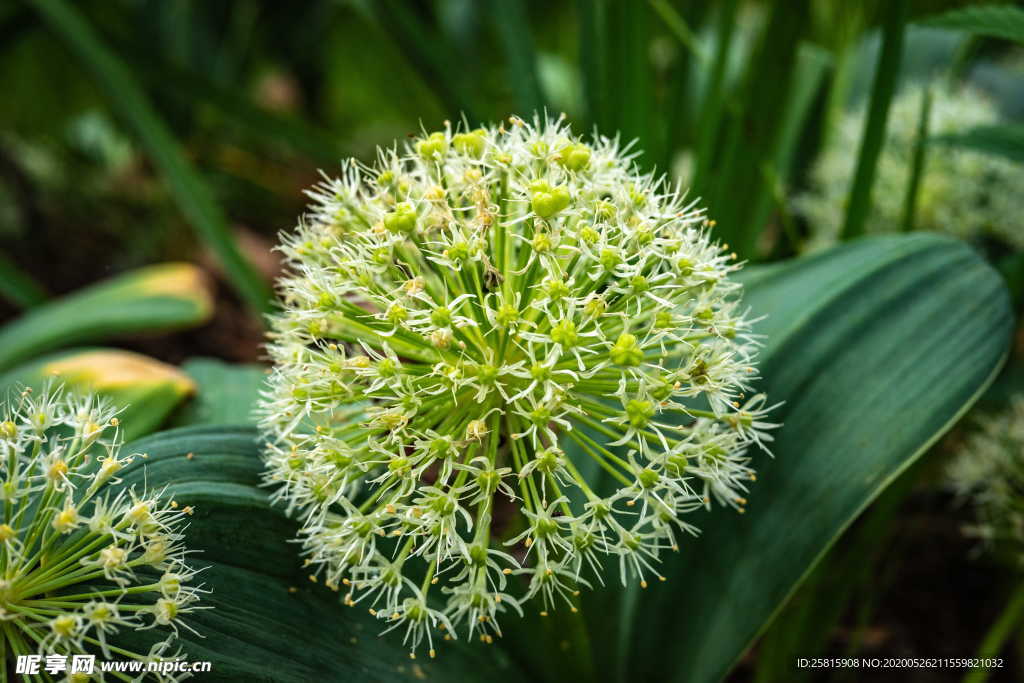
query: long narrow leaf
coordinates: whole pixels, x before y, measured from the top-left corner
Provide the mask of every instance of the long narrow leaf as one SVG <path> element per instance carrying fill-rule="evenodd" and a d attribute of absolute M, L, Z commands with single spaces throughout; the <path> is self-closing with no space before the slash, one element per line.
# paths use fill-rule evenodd
<path fill-rule="evenodd" d="M 519 113 L 525 115 L 545 109 L 546 101 L 538 76 L 537 65 L 537 55 L 530 32 L 528 18 L 522 0 L 493 0 L 490 5 L 496 29 L 502 44 L 508 65 L 511 83 Z"/>
<path fill-rule="evenodd" d="M 406 2 L 393 0 L 376 0 L 370 4 L 373 15 L 387 33 L 393 36 L 398 46 L 406 56 L 411 65 L 419 72 L 423 79 L 439 96 L 454 119 L 464 115 L 471 123 L 478 121 L 479 111 L 475 101 L 461 81 L 458 58 L 444 42 L 440 40 L 433 29 L 417 17 Z"/>
<path fill-rule="evenodd" d="M 902 229 L 906 231 L 914 230 L 917 199 L 924 170 L 927 150 L 929 122 L 931 107 L 931 91 L 925 88 L 922 92 L 922 99 L 918 125 L 914 143 L 910 177 L 907 186 L 904 202 L 904 210 L 902 224 Z"/>
<path fill-rule="evenodd" d="M 607 21 L 605 0 L 578 0 L 577 7 L 579 18 L 579 34 L 582 89 L 586 112 L 590 124 L 605 130 L 607 122 L 607 78 L 606 63 Z"/>
<path fill-rule="evenodd" d="M 165 331 L 198 325 L 208 319 L 212 311 L 210 296 L 199 269 L 189 264 L 165 264 L 140 269 L 97 284 L 34 309 L 0 329 L 0 370 L 50 350 L 74 344 L 87 343 L 135 333 Z"/>
<path fill-rule="evenodd" d="M 889 109 L 894 94 L 902 60 L 907 0 L 893 0 L 887 5 L 883 36 L 882 51 L 876 69 L 871 95 L 871 101 L 859 152 L 853 184 L 850 193 L 847 214 L 842 231 L 842 239 L 849 239 L 863 234 L 871 206 L 871 196 L 876 170 L 877 161 L 883 145 Z"/>
<path fill-rule="evenodd" d="M 983 153 L 994 156 L 999 156 L 1017 162 L 1024 163 L 1024 125 L 1018 124 L 1001 124 L 993 125 L 977 126 L 961 133 L 953 133 L 940 136 L 934 136 L 929 140 L 933 143 L 946 144 Z"/>
<path fill-rule="evenodd" d="M 129 69 L 102 41 L 76 7 L 61 0 L 30 0 L 49 25 L 93 73 L 99 86 L 106 92 L 111 105 L 134 131 L 139 140 L 163 175 L 180 208 L 193 226 L 218 257 L 228 278 L 245 301 L 256 311 L 267 311 L 270 305 L 270 288 L 252 264 L 242 255 L 231 234 L 224 216 L 207 187 L 186 159 L 171 133 L 155 111 Z"/>
<path fill-rule="evenodd" d="M 966 31 L 976 35 L 1000 38 L 1024 44 L 1024 9 L 1011 5 L 980 5 L 956 9 L 924 19 L 920 23 L 932 27 Z"/>

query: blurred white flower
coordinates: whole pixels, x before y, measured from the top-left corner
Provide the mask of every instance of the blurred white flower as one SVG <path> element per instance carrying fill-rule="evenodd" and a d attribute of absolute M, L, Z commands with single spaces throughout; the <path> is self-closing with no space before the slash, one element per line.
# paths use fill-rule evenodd
<path fill-rule="evenodd" d="M 915 207 L 915 228 L 940 232 L 963 238 L 993 236 L 1015 247 L 1024 249 L 1024 165 L 986 154 L 935 141 L 928 143 Z M 794 199 L 794 208 L 807 219 L 810 231 L 807 247 L 813 249 L 835 243 L 843 227 L 867 110 L 862 107 L 845 115 L 812 169 L 808 191 Z M 909 87 L 896 96 L 891 105 L 883 147 L 879 157 L 872 195 L 872 205 L 865 228 L 868 233 L 901 231 L 921 112 L 922 89 Z M 999 123 L 999 115 L 995 106 L 982 92 L 965 87 L 954 90 L 933 86 L 928 125 L 929 138 L 967 131 L 977 126 Z"/>
<path fill-rule="evenodd" d="M 965 529 L 968 534 L 981 540 L 985 547 L 1010 556 L 1017 562 L 1024 566 L 1024 395 L 1017 395 L 1011 401 L 1009 408 L 1002 412 L 981 417 L 976 431 L 969 436 L 961 451 L 948 468 L 948 479 L 951 486 L 961 499 L 969 501 L 976 512 L 976 522 Z"/>

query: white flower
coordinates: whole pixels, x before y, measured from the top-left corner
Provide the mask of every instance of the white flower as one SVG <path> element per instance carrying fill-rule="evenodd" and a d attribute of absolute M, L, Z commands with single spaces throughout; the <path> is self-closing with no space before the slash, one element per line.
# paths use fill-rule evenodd
<path fill-rule="evenodd" d="M 98 650 L 110 659 L 119 630 L 158 627 L 170 631 L 161 642 L 168 646 L 175 638 L 182 614 L 193 611 L 203 589 L 189 584 L 197 572 L 187 567 L 181 533 L 184 512 L 162 502 L 160 495 L 121 490 L 116 495 L 105 488 L 129 458 L 119 458 L 116 411 L 110 405 L 91 396 L 78 397 L 50 388 L 37 397 L 28 390 L 0 405 L 0 467 L 3 473 L 4 506 L 0 515 L 0 612 L 5 630 L 2 637 L 8 657 L 27 654 L 79 654 Z M 148 661 L 152 654 L 117 648 L 117 657 Z M 154 623 L 146 625 L 141 617 L 148 612 L 155 615 Z M 155 580 L 153 570 L 165 570 L 164 578 Z M 105 455 L 96 466 L 97 451 Z"/>
<path fill-rule="evenodd" d="M 734 256 L 713 241 L 703 211 L 659 178 L 639 172 L 617 140 L 600 137 L 585 145 L 560 121 L 511 119 L 507 126 L 430 133 L 401 150 L 384 150 L 374 168 L 347 162 L 339 179 L 327 179 L 309 193 L 314 204 L 295 232 L 281 238 L 290 269 L 279 285 L 283 311 L 274 317 L 269 351 L 276 365 L 262 404 L 262 428 L 268 440 L 266 480 L 280 486 L 274 495 L 302 518 L 305 552 L 333 586 L 347 585 L 346 604 L 369 601 L 383 618 L 406 624 L 409 645 L 431 644 L 428 626 L 460 624 L 488 640 L 502 632 L 495 621 L 503 611 L 520 611 L 519 594 L 540 596 L 545 610 L 573 599 L 606 554 L 620 559 L 623 580 L 645 580 L 663 549 L 677 546 L 673 533 L 696 531 L 680 517 L 718 498 L 737 507 L 752 473 L 746 448 L 768 442 L 763 398 L 750 399 L 756 347 L 738 300 Z M 581 472 L 602 469 L 618 487 L 609 491 Z"/>
<path fill-rule="evenodd" d="M 947 472 L 949 483 L 959 497 L 972 503 L 976 514 L 976 522 L 965 529 L 968 534 L 981 540 L 984 546 L 1006 554 L 1024 566 L 1024 395 L 1015 395 L 1006 411 L 980 417 L 976 430 L 970 434 L 960 452 L 950 465 Z"/>
<path fill-rule="evenodd" d="M 993 236 L 1019 249 L 1024 246 L 1024 166 L 1006 159 L 934 141 L 928 144 L 916 202 L 915 227 L 965 238 Z M 816 248 L 836 242 L 846 217 L 846 205 L 853 179 L 866 113 L 864 106 L 844 116 L 812 170 L 810 190 L 795 199 L 794 208 L 806 217 L 811 231 L 808 248 Z M 865 228 L 869 232 L 893 232 L 901 230 L 919 126 L 922 94 L 920 88 L 906 88 L 891 103 L 883 146 L 878 161 L 872 205 Z M 999 114 L 995 106 L 983 93 L 968 87 L 953 89 L 934 86 L 928 124 L 929 137 L 963 133 L 975 126 L 999 124 Z"/>

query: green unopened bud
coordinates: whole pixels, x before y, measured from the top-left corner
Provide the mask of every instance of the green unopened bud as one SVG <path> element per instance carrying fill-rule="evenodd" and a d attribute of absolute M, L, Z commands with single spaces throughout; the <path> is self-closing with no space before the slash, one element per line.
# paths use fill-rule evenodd
<path fill-rule="evenodd" d="M 483 155 L 486 145 L 486 132 L 482 129 L 477 129 L 473 131 L 454 135 L 452 139 L 452 144 L 458 152 L 475 157 L 479 157 Z"/>
<path fill-rule="evenodd" d="M 655 413 L 654 405 L 650 401 L 633 399 L 625 405 L 625 411 L 630 425 L 634 428 L 641 429 L 647 426 L 651 418 Z"/>
<path fill-rule="evenodd" d="M 537 181 L 531 185 L 531 209 L 540 217 L 546 219 L 553 216 L 569 206 L 571 198 L 568 189 L 563 186 L 552 187 L 544 181 Z"/>
<path fill-rule="evenodd" d="M 583 144 L 571 144 L 564 147 L 560 150 L 559 162 L 568 170 L 573 171 L 578 171 L 582 170 L 588 166 L 590 162 L 591 154 L 590 148 Z"/>
<path fill-rule="evenodd" d="M 514 305 L 510 304 L 502 304 L 499 308 L 495 315 L 495 321 L 498 326 L 502 328 L 507 328 L 512 326 L 520 320 L 520 313 Z"/>
<path fill-rule="evenodd" d="M 415 208 L 406 201 L 396 206 L 395 210 L 385 215 L 384 220 L 384 226 L 389 232 L 396 233 L 409 234 L 415 231 L 417 223 L 417 214 Z"/>
<path fill-rule="evenodd" d="M 628 333 L 624 333 L 620 335 L 610 351 L 610 358 L 613 363 L 619 365 L 635 367 L 640 365 L 644 359 L 644 354 L 638 343 L 636 336 Z"/>
<path fill-rule="evenodd" d="M 554 325 L 550 333 L 551 340 L 555 343 L 559 344 L 565 348 L 571 348 L 575 346 L 578 340 L 578 334 L 575 324 L 570 320 L 562 320 Z"/>
<path fill-rule="evenodd" d="M 432 160 L 442 157 L 448 151 L 448 143 L 445 134 L 441 132 L 434 132 L 416 143 L 416 150 L 419 155 L 425 159 Z"/>

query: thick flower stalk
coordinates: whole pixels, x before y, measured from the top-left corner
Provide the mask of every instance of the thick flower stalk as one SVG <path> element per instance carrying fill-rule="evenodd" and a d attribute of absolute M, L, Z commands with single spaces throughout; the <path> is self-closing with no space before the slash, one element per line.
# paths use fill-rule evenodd
<path fill-rule="evenodd" d="M 656 577 L 660 551 L 679 548 L 681 532 L 694 532 L 685 515 L 718 500 L 742 511 L 746 487 L 754 478 L 746 448 L 767 439 L 764 397 L 746 395 L 756 375 L 753 342 L 738 302 L 735 256 L 711 240 L 705 213 L 660 179 L 639 173 L 617 141 L 601 137 L 588 146 L 558 122 L 511 120 L 507 126 L 430 133 L 399 150 L 383 150 L 374 169 L 347 162 L 341 179 L 328 179 L 312 191 L 312 212 L 282 241 L 290 272 L 279 285 L 283 310 L 274 320 L 270 353 L 276 365 L 261 409 L 268 445 L 268 482 L 283 484 L 276 495 L 302 517 L 306 553 L 331 586 L 344 587 L 346 604 L 362 604 L 434 655 L 431 628 L 443 628 L 451 638 L 460 624 L 487 642 L 500 633 L 500 613 L 521 611 L 521 600 L 539 595 L 543 611 L 572 598 L 601 572 L 602 556 L 611 556 L 624 581 Z"/>
<path fill-rule="evenodd" d="M 969 535 L 979 539 L 986 548 L 1008 557 L 1019 566 L 1024 566 L 1024 396 L 1017 395 L 1012 400 L 1008 409 L 1002 412 L 981 417 L 976 431 L 969 436 L 961 451 L 948 468 L 948 478 L 952 487 L 961 498 L 970 502 L 976 514 L 976 521 L 965 529 Z"/>
<path fill-rule="evenodd" d="M 915 204 L 915 227 L 945 233 L 962 238 L 993 237 L 1019 249 L 1024 247 L 1024 169 L 1019 163 L 933 140 L 926 148 Z M 794 208 L 806 218 L 810 228 L 809 249 L 836 243 L 845 220 L 848 197 L 857 161 L 856 153 L 864 130 L 866 110 L 864 106 L 845 115 L 812 170 L 809 190 L 795 199 Z M 901 231 L 920 125 L 922 92 L 919 88 L 907 88 L 895 97 L 888 116 L 885 141 L 877 164 L 875 186 L 866 231 L 873 233 Z M 999 124 L 1000 117 L 995 105 L 982 93 L 970 88 L 950 89 L 938 87 L 933 88 L 927 130 L 931 138 L 965 132 L 977 126 Z"/>
<path fill-rule="evenodd" d="M 194 610 L 202 588 L 193 584 L 196 572 L 187 565 L 182 533 L 187 510 L 161 503 L 158 496 L 130 489 L 112 490 L 119 471 L 132 460 L 119 454 L 117 410 L 103 400 L 48 390 L 36 396 L 28 390 L 0 407 L 0 465 L 3 473 L 0 536 L 0 644 L 9 667 L 18 655 L 93 654 L 107 659 L 147 661 L 177 657 L 172 648 L 180 626 L 190 630 L 182 618 Z M 153 630 L 153 646 L 143 654 L 116 645 L 119 630 Z M 53 680 L 43 672 L 30 678 Z"/>

